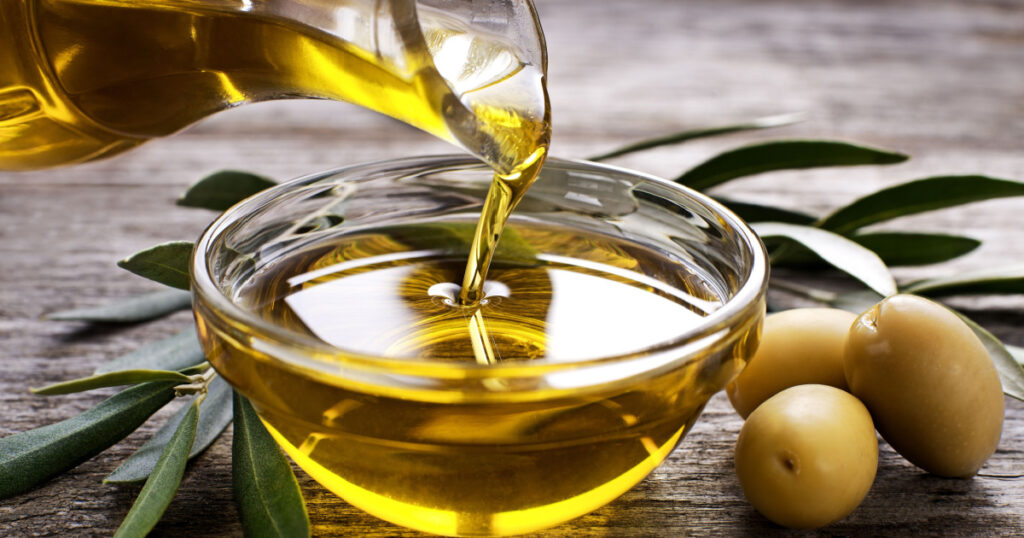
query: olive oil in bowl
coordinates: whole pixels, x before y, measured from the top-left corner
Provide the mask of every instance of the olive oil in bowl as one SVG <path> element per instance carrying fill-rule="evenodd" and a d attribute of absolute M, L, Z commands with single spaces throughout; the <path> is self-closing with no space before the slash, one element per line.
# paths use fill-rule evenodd
<path fill-rule="evenodd" d="M 489 174 L 466 158 L 440 157 L 377 163 L 296 181 L 236 206 L 211 226 L 198 245 L 194 263 L 197 318 L 205 351 L 217 370 L 252 401 L 277 440 L 301 467 L 348 502 L 389 521 L 438 534 L 516 534 L 552 526 L 604 505 L 640 481 L 673 450 L 708 400 L 742 365 L 755 344 L 763 311 L 765 260 L 759 243 L 740 221 L 709 200 L 664 182 L 598 165 L 551 161 L 525 197 L 500 242 L 476 302 L 459 297 L 476 217 L 489 187 Z"/>

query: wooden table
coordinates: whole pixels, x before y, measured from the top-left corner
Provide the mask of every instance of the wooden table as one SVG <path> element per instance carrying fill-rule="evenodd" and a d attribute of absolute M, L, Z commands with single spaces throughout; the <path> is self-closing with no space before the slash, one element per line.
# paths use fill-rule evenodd
<path fill-rule="evenodd" d="M 899 166 L 777 173 L 738 181 L 724 189 L 732 196 L 823 212 L 883 186 L 929 175 L 975 173 L 1024 180 L 1024 2 L 1017 0 L 806 1 L 802 0 L 538 0 L 550 48 L 550 90 L 554 108 L 556 156 L 583 157 L 645 136 L 787 112 L 806 112 L 807 122 L 780 130 L 705 140 L 622 159 L 617 163 L 669 177 L 721 150 L 760 139 L 822 137 L 854 141 L 909 152 L 915 159 Z M 178 135 L 110 160 L 61 170 L 0 176 L 0 436 L 65 419 L 99 402 L 110 391 L 61 397 L 33 397 L 25 388 L 88 374 L 99 363 L 190 324 L 188 313 L 142 326 L 101 328 L 39 320 L 48 311 L 98 304 L 155 287 L 114 267 L 114 260 L 162 241 L 196 238 L 213 214 L 173 206 L 173 200 L 195 179 L 218 168 L 244 168 L 282 179 L 361 161 L 449 151 L 448 147 L 408 127 L 342 103 L 280 102 L 246 107 L 218 115 Z M 550 531 L 547 535 L 605 535 L 756 534 L 781 532 L 745 503 L 732 470 L 732 446 L 741 422 L 720 394 L 669 461 L 633 490 L 601 510 Z M 913 468 L 883 443 L 877 481 L 862 507 L 824 532 L 839 534 L 1024 534 L 1024 405 L 1009 399 L 1000 449 L 973 480 L 940 479 Z M 126 513 L 139 488 L 101 485 L 101 480 L 161 423 L 156 420 L 103 454 L 27 494 L 0 502 L 0 536 L 111 534 Z M 899 279 L 937 276 L 1024 259 L 1019 223 L 1023 201 L 1008 198 L 902 220 L 900 227 L 965 234 L 985 241 L 977 251 L 950 264 L 896 270 Z M 230 489 L 229 433 L 191 465 L 179 493 L 155 535 L 218 536 L 241 534 Z M 299 472 L 316 535 L 413 535 L 350 507 Z M 1024 345 L 1024 303 L 1018 298 L 965 298 L 956 302 L 1008 342 Z"/>

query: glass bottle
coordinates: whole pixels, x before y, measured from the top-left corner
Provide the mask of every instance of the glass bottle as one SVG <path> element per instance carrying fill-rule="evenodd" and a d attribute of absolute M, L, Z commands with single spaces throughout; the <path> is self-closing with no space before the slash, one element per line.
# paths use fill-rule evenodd
<path fill-rule="evenodd" d="M 125 151 L 153 138 L 169 135 L 215 112 L 247 103 L 286 98 L 318 98 L 348 101 L 391 116 L 465 148 L 500 172 L 509 173 L 527 157 L 521 153 L 546 141 L 547 99 L 544 87 L 546 60 L 543 35 L 531 0 L 0 0 L 0 170 L 25 170 L 83 162 Z"/>

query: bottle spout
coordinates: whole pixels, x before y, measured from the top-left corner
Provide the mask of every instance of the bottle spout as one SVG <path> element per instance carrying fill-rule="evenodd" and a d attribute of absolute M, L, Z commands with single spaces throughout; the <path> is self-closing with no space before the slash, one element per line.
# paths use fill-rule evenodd
<path fill-rule="evenodd" d="M 543 33 L 532 1 L 484 1 L 420 0 L 417 4 L 418 18 L 432 64 L 451 93 L 441 97 L 441 114 L 454 140 L 482 159 L 503 175 L 514 175 L 518 170 L 543 157 L 549 138 L 550 108 L 546 88 L 547 57 Z"/>
<path fill-rule="evenodd" d="M 276 14 L 326 32 L 340 39 L 354 54 L 380 69 L 366 80 L 365 89 L 359 90 L 359 84 L 347 85 L 339 97 L 392 116 L 467 149 L 502 174 L 512 174 L 548 143 L 549 104 L 545 84 L 547 62 L 544 36 L 532 0 L 292 0 L 277 5 Z M 408 85 L 409 91 L 387 96 L 387 88 L 403 85 L 378 83 L 393 76 Z M 341 67 L 360 72 L 350 65 Z"/>

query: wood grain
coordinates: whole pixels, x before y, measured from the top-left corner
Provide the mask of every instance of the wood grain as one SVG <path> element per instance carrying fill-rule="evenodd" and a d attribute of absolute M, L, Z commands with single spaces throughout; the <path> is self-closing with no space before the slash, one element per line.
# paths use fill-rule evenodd
<path fill-rule="evenodd" d="M 762 139 L 826 137 L 906 151 L 915 158 L 899 166 L 777 173 L 738 181 L 721 189 L 730 196 L 822 213 L 882 186 L 929 175 L 971 173 L 1024 180 L 1024 3 L 1019 0 L 952 1 L 654 0 L 609 1 L 537 0 L 548 38 L 556 156 L 584 157 L 642 137 L 786 112 L 807 112 L 807 122 L 783 129 L 702 141 L 619 159 L 616 163 L 669 177 L 721 150 Z M 31 396 L 24 389 L 86 374 L 101 362 L 192 323 L 185 312 L 152 324 L 123 328 L 40 321 L 41 314 L 93 304 L 155 288 L 113 266 L 115 260 L 161 241 L 196 238 L 213 214 L 171 205 L 190 182 L 219 168 L 242 168 L 282 179 L 362 161 L 450 151 L 449 147 L 405 126 L 343 103 L 280 102 L 243 107 L 211 118 L 186 131 L 115 159 L 64 169 L 0 176 L 0 436 L 67 418 L 97 403 L 110 392 L 45 398 Z M 547 536 L 653 536 L 786 533 L 759 516 L 743 499 L 732 470 L 732 446 L 741 422 L 720 394 L 676 452 L 645 481 L 609 506 L 548 532 Z M 1024 535 L 1024 406 L 1009 399 L 1001 448 L 973 480 L 942 479 L 919 472 L 882 444 L 878 479 L 864 504 L 848 518 L 822 532 L 837 535 Z M 139 488 L 101 485 L 101 479 L 160 425 L 157 419 L 106 452 L 27 494 L 0 502 L 0 536 L 87 536 L 111 534 L 126 513 Z M 1022 200 L 1008 198 L 900 220 L 900 228 L 965 234 L 985 241 L 980 249 L 951 264 L 897 270 L 899 279 L 930 277 L 1024 260 L 1019 224 Z M 182 489 L 153 535 L 225 536 L 241 534 L 230 489 L 230 433 L 190 465 Z M 298 472 L 317 536 L 412 536 L 417 535 L 363 514 Z M 959 298 L 956 303 L 1011 344 L 1024 345 L 1024 302 L 1017 298 Z M 848 285 L 845 279 L 825 276 L 820 281 Z"/>

